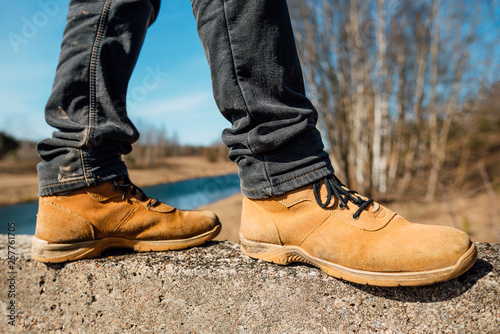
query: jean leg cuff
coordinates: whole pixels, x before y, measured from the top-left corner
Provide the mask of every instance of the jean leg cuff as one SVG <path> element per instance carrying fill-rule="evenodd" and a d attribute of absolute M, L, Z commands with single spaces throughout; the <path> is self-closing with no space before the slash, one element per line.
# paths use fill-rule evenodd
<path fill-rule="evenodd" d="M 38 196 L 47 196 L 57 194 L 55 193 L 70 191 L 88 187 L 112 180 L 124 176 L 128 176 L 128 172 L 126 168 L 124 169 L 118 169 L 108 173 L 102 176 L 98 176 L 92 179 L 88 180 L 84 178 L 77 178 L 73 180 L 45 185 L 40 184 Z"/>
<path fill-rule="evenodd" d="M 245 197 L 252 199 L 263 199 L 284 194 L 288 192 L 313 183 L 326 177 L 334 174 L 334 168 L 329 164 L 325 166 L 324 162 L 322 167 L 312 166 L 308 169 L 293 172 L 283 176 L 283 175 L 277 178 L 271 178 L 271 185 L 269 186 L 256 189 L 245 189 L 242 185 L 242 192 Z"/>

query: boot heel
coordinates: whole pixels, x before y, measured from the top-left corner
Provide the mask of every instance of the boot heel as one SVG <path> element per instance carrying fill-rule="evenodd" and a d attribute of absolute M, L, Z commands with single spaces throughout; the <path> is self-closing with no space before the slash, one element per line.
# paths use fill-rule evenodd
<path fill-rule="evenodd" d="M 71 244 L 53 244 L 33 236 L 32 242 L 31 255 L 33 259 L 45 263 L 59 263 L 88 257 L 92 253 L 96 251 L 94 247 L 95 241 L 82 242 Z"/>
<path fill-rule="evenodd" d="M 240 232 L 240 248 L 242 253 L 252 258 L 274 263 L 281 265 L 287 265 L 294 262 L 302 262 L 312 264 L 307 258 L 306 259 L 297 247 L 289 246 L 285 246 L 251 241 L 244 238 Z"/>

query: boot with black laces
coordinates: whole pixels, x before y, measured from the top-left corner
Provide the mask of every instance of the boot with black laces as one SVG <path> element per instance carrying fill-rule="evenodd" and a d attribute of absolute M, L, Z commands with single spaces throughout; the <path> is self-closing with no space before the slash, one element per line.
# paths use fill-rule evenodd
<path fill-rule="evenodd" d="M 126 177 L 64 194 L 40 197 L 35 234 L 33 241 L 31 255 L 35 260 L 48 263 L 64 262 L 97 257 L 106 249 L 116 247 L 133 249 L 140 252 L 176 250 L 200 245 L 216 237 L 220 231 L 221 226 L 216 215 L 210 211 L 182 211 L 147 196 Z"/>
<path fill-rule="evenodd" d="M 451 279 L 460 275 L 472 267 L 477 258 L 477 252 L 474 244 L 464 232 L 451 227 L 415 224 L 410 222 L 371 199 L 366 198 L 347 188 L 333 175 L 315 183 L 277 197 L 255 200 L 244 198 L 240 233 L 241 249 L 243 253 L 253 258 L 284 265 L 294 262 L 304 262 L 318 267 L 331 276 L 356 283 L 380 286 L 413 286 L 426 285 Z"/>

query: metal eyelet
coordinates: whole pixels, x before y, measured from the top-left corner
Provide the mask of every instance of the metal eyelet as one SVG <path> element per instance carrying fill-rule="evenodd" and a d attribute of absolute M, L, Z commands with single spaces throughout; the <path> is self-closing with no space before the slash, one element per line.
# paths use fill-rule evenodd
<path fill-rule="evenodd" d="M 379 208 L 380 207 L 378 203 L 374 202 L 376 203 L 373 203 L 373 207 L 371 211 L 372 213 L 376 212 Z"/>
<path fill-rule="evenodd" d="M 346 208 L 345 204 L 344 206 L 341 202 L 339 202 L 338 207 L 339 210 L 345 210 Z"/>
<path fill-rule="evenodd" d="M 354 217 L 354 214 L 352 214 L 351 217 L 351 219 L 355 220 L 359 220 L 359 215 L 358 217 Z"/>

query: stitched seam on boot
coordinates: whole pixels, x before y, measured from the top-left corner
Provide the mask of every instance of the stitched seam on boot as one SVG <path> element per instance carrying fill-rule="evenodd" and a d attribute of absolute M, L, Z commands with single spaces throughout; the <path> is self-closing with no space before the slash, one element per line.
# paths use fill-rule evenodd
<path fill-rule="evenodd" d="M 315 228 L 306 236 L 304 238 L 301 242 L 299 242 L 298 246 L 300 247 L 308 238 L 322 226 L 332 217 L 332 216 L 331 212 L 326 219 L 322 222 Z"/>
<path fill-rule="evenodd" d="M 252 203 L 257 209 L 258 210 L 271 221 L 272 225 L 274 226 L 277 240 L 280 245 L 284 245 L 281 239 L 280 234 L 275 222 L 272 218 L 270 214 L 265 211 L 265 210 L 255 203 L 252 202 Z"/>
<path fill-rule="evenodd" d="M 295 205 L 300 203 L 304 201 L 315 201 L 315 198 L 312 196 L 307 195 L 305 196 L 304 196 L 294 200 L 295 201 L 290 201 L 290 202 L 284 199 L 278 200 L 278 202 L 288 208 Z"/>
<path fill-rule="evenodd" d="M 90 229 L 91 235 L 93 240 L 95 240 L 94 227 L 92 223 L 86 219 L 74 212 L 54 202 L 47 200 L 45 200 L 41 201 L 45 204 L 51 205 L 56 208 L 76 218 L 81 223 L 87 224 L 90 225 Z"/>
<path fill-rule="evenodd" d="M 362 230 L 369 231 L 377 231 L 382 229 L 390 223 L 396 215 L 395 212 L 392 217 L 388 219 L 388 221 L 380 226 L 379 226 L 375 228 L 368 228 L 359 224 L 355 224 L 354 222 L 347 220 L 334 211 L 332 211 L 333 214 L 343 222 L 349 225 L 353 226 Z"/>
<path fill-rule="evenodd" d="M 140 206 L 141 208 L 141 204 L 136 202 L 136 204 L 133 209 L 128 212 L 127 214 L 118 225 L 114 231 L 112 232 L 116 232 L 127 223 L 139 208 Z"/>
<path fill-rule="evenodd" d="M 107 197 L 94 193 L 87 191 L 87 194 L 93 199 L 99 202 L 102 202 L 111 199 L 111 197 Z"/>

